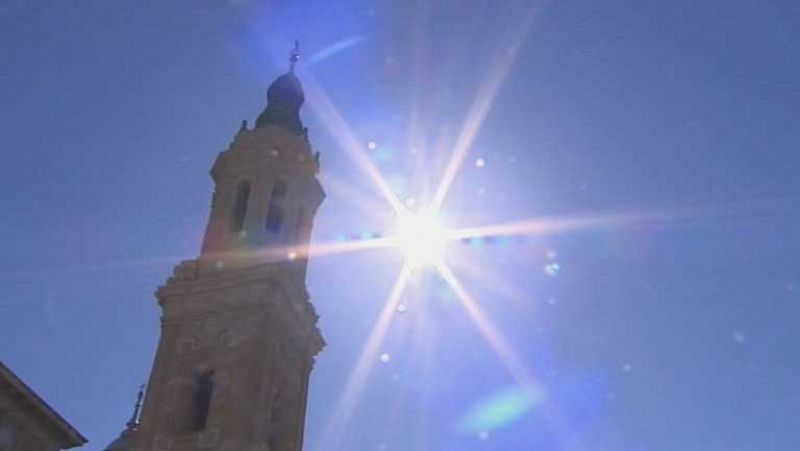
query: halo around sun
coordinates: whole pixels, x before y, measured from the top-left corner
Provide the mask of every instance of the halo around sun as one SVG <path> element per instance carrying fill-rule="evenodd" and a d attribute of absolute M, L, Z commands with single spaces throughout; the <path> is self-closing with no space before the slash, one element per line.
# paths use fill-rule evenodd
<path fill-rule="evenodd" d="M 410 212 L 403 211 L 398 213 L 393 232 L 397 248 L 405 255 L 406 263 L 413 268 L 420 268 L 426 266 L 434 266 L 443 261 L 448 238 L 440 218 L 430 211 Z"/>

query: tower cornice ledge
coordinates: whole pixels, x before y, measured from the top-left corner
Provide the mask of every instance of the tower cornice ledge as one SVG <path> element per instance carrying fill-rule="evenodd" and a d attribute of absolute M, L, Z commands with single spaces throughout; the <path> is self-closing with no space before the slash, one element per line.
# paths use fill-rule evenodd
<path fill-rule="evenodd" d="M 175 267 L 172 277 L 156 291 L 155 295 L 162 310 L 162 322 L 167 323 L 174 321 L 202 317 L 223 310 L 229 312 L 251 308 L 265 308 L 287 320 L 293 321 L 313 341 L 312 356 L 323 350 L 326 343 L 317 325 L 319 317 L 309 299 L 309 295 L 303 284 L 299 283 L 291 268 L 292 262 L 266 263 L 240 267 L 201 271 L 198 260 L 188 260 L 180 263 Z"/>
<path fill-rule="evenodd" d="M 220 182 L 227 174 L 260 173 L 266 171 L 285 175 L 294 174 L 314 176 L 319 172 L 319 161 L 308 142 L 276 126 L 266 126 L 252 130 L 243 130 L 237 133 L 227 149 L 219 154 L 210 172 L 212 179 L 216 182 Z"/>

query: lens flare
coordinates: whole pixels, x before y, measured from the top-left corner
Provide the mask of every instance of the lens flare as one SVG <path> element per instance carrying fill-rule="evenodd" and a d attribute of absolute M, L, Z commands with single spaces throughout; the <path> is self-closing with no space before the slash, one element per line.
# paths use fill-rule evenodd
<path fill-rule="evenodd" d="M 358 45 L 364 41 L 365 36 L 355 36 L 338 41 L 326 47 L 309 57 L 305 62 L 305 67 L 308 68 L 324 61 L 333 56 Z"/>
<path fill-rule="evenodd" d="M 540 393 L 534 389 L 527 390 L 514 386 L 495 392 L 475 405 L 461 417 L 457 427 L 459 432 L 468 433 L 479 433 L 483 431 L 492 431 L 517 421 L 532 410 L 540 401 L 541 397 Z"/>
<path fill-rule="evenodd" d="M 574 438 L 562 416 L 546 398 L 546 394 L 540 390 L 541 385 L 535 380 L 520 356 L 505 338 L 476 301 L 468 292 L 446 264 L 436 266 L 444 280 L 448 283 L 466 312 L 487 343 L 515 381 L 519 384 L 519 390 L 526 392 L 535 399 L 540 400 L 540 414 L 547 422 L 559 439 L 565 442 L 570 439 L 575 450 L 580 450 L 584 449 L 583 443 Z"/>
<path fill-rule="evenodd" d="M 424 211 L 419 213 L 403 212 L 398 215 L 394 233 L 397 247 L 404 253 L 408 265 L 414 268 L 431 265 L 435 265 L 443 260 L 448 237 L 439 217 L 429 212 Z"/>

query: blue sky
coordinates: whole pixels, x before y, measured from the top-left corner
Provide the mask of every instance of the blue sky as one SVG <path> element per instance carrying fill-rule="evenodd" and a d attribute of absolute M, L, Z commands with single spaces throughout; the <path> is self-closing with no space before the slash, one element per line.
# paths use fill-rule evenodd
<path fill-rule="evenodd" d="M 299 71 L 322 86 L 370 157 L 401 197 L 425 198 L 435 185 L 470 108 L 506 51 L 518 51 L 455 180 L 442 212 L 450 226 L 482 225 L 535 218 L 662 212 L 660 221 L 622 221 L 586 229 L 454 245 L 454 259 L 472 266 L 453 269 L 538 382 L 537 397 L 519 393 L 507 369 L 473 324 L 446 283 L 433 272 L 417 274 L 409 288 L 408 312 L 394 318 L 381 349 L 389 361 L 375 361 L 339 450 L 461 450 L 530 449 L 655 450 L 791 450 L 800 440 L 797 342 L 800 337 L 800 222 L 799 89 L 800 7 L 793 1 L 550 1 L 542 4 L 519 43 L 512 36 L 533 2 L 343 0 L 335 2 L 183 1 L 77 2 L 9 0 L 0 5 L 0 189 L 0 232 L 0 358 L 91 440 L 85 449 L 100 450 L 121 430 L 130 413 L 137 386 L 147 379 L 158 336 L 158 309 L 152 294 L 179 260 L 198 255 L 212 188 L 208 172 L 216 154 L 226 148 L 242 119 L 253 120 L 264 107 L 266 86 L 285 69 L 285 58 L 296 36 L 312 65 Z M 307 283 L 328 343 L 313 372 L 306 428 L 306 449 L 317 449 L 329 416 L 397 274 L 402 258 L 393 251 L 321 257 L 311 262 Z M 351 194 L 332 188 L 315 221 L 314 241 L 322 242 L 384 231 L 392 215 L 372 184 L 341 148 L 325 120 L 306 105 L 302 113 L 314 146 L 322 155 L 322 178 L 346 183 Z M 555 427 L 544 405 L 558 411 L 561 426 Z M 355 285 L 349 275 L 364 274 Z"/>

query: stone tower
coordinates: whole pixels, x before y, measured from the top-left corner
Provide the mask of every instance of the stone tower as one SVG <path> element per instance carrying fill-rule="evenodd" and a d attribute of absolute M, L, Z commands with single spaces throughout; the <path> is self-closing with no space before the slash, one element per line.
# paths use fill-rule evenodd
<path fill-rule="evenodd" d="M 162 311 L 160 339 L 133 448 L 139 450 L 168 450 L 301 451 L 309 376 L 316 356 L 325 343 L 316 325 L 318 317 L 309 301 L 305 285 L 306 258 L 312 220 L 325 195 L 316 177 L 320 165 L 309 144 L 298 113 L 304 99 L 303 89 L 293 70 L 299 55 L 295 46 L 289 72 L 277 78 L 268 89 L 268 105 L 251 130 L 244 122 L 228 148 L 219 154 L 210 172 L 215 185 L 202 251 L 196 259 L 179 263 L 166 283 L 155 292 Z"/>

